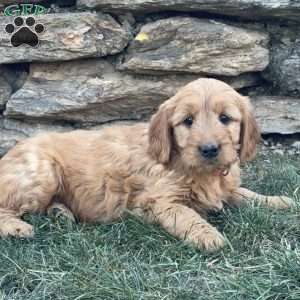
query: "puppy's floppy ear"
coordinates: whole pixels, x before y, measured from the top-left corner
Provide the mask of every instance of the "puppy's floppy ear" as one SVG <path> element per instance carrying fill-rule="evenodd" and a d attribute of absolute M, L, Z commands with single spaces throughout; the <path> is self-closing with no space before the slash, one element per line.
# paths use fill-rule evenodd
<path fill-rule="evenodd" d="M 241 162 L 248 161 L 253 159 L 256 153 L 256 147 L 260 139 L 260 132 L 258 126 L 254 117 L 253 110 L 249 100 L 247 97 L 242 97 L 241 102 L 242 121 L 241 125 L 240 140 L 240 158 Z"/>
<path fill-rule="evenodd" d="M 172 129 L 170 123 L 170 111 L 164 103 L 160 107 L 157 113 L 151 118 L 148 136 L 149 143 L 148 152 L 151 156 L 159 162 L 165 164 L 169 162 L 171 154 L 172 140 Z"/>

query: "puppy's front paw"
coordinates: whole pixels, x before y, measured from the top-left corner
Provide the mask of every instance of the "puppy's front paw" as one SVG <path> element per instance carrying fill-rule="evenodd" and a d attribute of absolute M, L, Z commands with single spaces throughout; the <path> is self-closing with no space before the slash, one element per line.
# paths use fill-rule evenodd
<path fill-rule="evenodd" d="M 268 202 L 269 206 L 278 209 L 285 209 L 296 206 L 295 205 L 295 203 L 291 198 L 284 196 L 272 196 L 274 197 L 270 197 L 270 201 L 268 198 Z"/>
<path fill-rule="evenodd" d="M 216 229 L 212 227 L 213 228 L 207 228 L 207 230 L 202 230 L 189 235 L 188 235 L 186 239 L 191 242 L 199 248 L 207 251 L 210 252 L 216 251 L 224 246 L 225 242 L 224 238 L 221 233 L 216 230 Z"/>
<path fill-rule="evenodd" d="M 34 235 L 34 231 L 33 226 L 19 219 L 13 219 L 1 224 L 0 229 L 0 234 L 2 237 L 6 237 L 10 236 L 20 238 L 32 238 Z"/>

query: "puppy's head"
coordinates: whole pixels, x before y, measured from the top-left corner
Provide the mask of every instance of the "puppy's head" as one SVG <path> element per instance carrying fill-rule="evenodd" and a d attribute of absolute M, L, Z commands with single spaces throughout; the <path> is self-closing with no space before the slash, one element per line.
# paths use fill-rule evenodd
<path fill-rule="evenodd" d="M 181 160 L 185 167 L 207 171 L 211 171 L 222 168 L 227 168 L 240 157 L 241 162 L 252 159 L 255 155 L 256 145 L 259 140 L 260 135 L 254 118 L 249 100 L 239 94 L 228 85 L 220 81 L 213 79 L 200 79 L 190 83 L 181 89 L 176 95 L 165 102 L 161 105 L 157 113 L 151 119 L 149 131 L 149 154 L 154 158 L 161 163 L 166 164 L 174 157 Z"/>

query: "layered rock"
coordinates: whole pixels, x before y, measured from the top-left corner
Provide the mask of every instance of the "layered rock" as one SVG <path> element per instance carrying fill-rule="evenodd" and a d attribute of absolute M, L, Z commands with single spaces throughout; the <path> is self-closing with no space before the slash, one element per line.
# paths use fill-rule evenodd
<path fill-rule="evenodd" d="M 174 17 L 160 20 L 144 25 L 129 47 L 127 53 L 118 68 L 122 70 L 126 70 L 137 73 L 146 73 L 177 72 L 207 74 L 216 76 L 220 75 L 231 76 L 235 76 L 247 72 L 262 71 L 269 64 L 269 55 L 267 47 L 268 41 L 268 34 L 252 30 L 243 29 L 212 20 L 184 17 Z"/>
<path fill-rule="evenodd" d="M 50 14 L 35 16 L 36 24 L 42 24 L 46 30 L 39 35 L 39 43 L 38 47 L 32 47 L 28 45 L 24 45 L 17 47 L 11 46 L 11 35 L 5 32 L 0 35 L 0 63 L 9 63 L 39 61 L 54 61 L 69 60 L 86 57 L 100 57 L 118 53 L 126 47 L 131 37 L 130 32 L 124 28 L 114 19 L 109 15 L 86 12 L 80 13 L 72 13 Z M 0 17 L 0 28 L 4 28 L 9 23 L 13 23 L 13 17 Z"/>
<path fill-rule="evenodd" d="M 139 13 L 152 12 L 156 12 L 165 10 L 170 11 L 197 12 L 195 11 L 234 16 L 245 17 L 250 19 L 269 18 L 281 18 L 290 20 L 299 21 L 300 5 L 300 1 L 274 0 L 232 0 L 222 1 L 200 0 L 77 0 L 77 4 L 79 7 L 94 8 L 110 12 L 125 12 L 129 11 Z"/>
<path fill-rule="evenodd" d="M 36 22 L 44 25 L 46 30 L 39 35 L 40 45 L 34 48 L 26 45 L 13 47 L 10 42 L 11 36 L 3 31 L 0 35 L 0 64 L 9 63 L 13 65 L 0 65 L 0 156 L 19 140 L 43 131 L 61 131 L 85 127 L 94 129 L 106 122 L 147 120 L 162 102 L 176 93 L 179 88 L 200 77 L 213 77 L 223 80 L 236 89 L 248 88 L 241 92 L 284 95 L 280 96 L 260 96 L 253 99 L 257 119 L 263 133 L 293 134 L 300 131 L 300 37 L 297 23 L 300 19 L 300 1 L 269 0 L 236 0 L 222 1 L 198 0 L 78 0 L 77 4 L 86 12 L 78 12 L 73 8 L 59 7 L 57 1 L 45 1 L 5 0 L 0 2 L 0 9 L 10 4 L 27 3 L 56 4 L 46 15 L 36 16 Z M 239 23 L 240 17 L 249 19 L 280 18 L 285 20 L 279 24 L 264 19 L 264 24 Z M 13 23 L 14 19 L 2 16 L 0 20 L 0 28 L 4 28 L 9 23 Z M 213 20 L 207 18 L 217 14 L 238 17 Z M 112 13 L 112 15 L 86 11 L 90 8 Z M 61 1 L 62 6 L 74 5 L 75 1 Z M 165 12 L 160 14 L 145 15 L 149 12 Z M 266 89 L 262 76 L 269 82 Z M 259 86 L 254 92 L 252 86 Z"/>
<path fill-rule="evenodd" d="M 256 97 L 252 100 L 255 110 L 255 114 L 259 124 L 263 133 L 267 134 L 272 133 L 289 134 L 300 133 L 300 98 L 295 98 L 275 96 L 259 96 L 261 97 Z"/>
<path fill-rule="evenodd" d="M 149 116 L 161 102 L 174 95 L 179 88 L 198 77 L 193 75 L 144 76 L 136 76 L 116 71 L 111 63 L 103 59 L 93 59 L 74 62 L 38 64 L 32 64 L 29 78 L 21 89 L 12 95 L 7 104 L 5 114 L 10 117 L 18 118 L 58 120 L 83 123 L 102 123 L 117 120 L 141 120 Z M 259 78 L 256 74 L 246 74 L 236 78 L 221 78 L 236 88 L 254 85 Z"/>

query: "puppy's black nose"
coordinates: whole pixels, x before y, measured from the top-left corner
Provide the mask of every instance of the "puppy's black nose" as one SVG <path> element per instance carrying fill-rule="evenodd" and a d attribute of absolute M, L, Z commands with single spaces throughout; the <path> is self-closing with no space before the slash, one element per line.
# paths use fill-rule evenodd
<path fill-rule="evenodd" d="M 219 152 L 219 146 L 215 144 L 207 144 L 200 147 L 199 146 L 199 150 L 202 156 L 207 159 L 211 159 L 217 157 L 217 156 Z"/>

